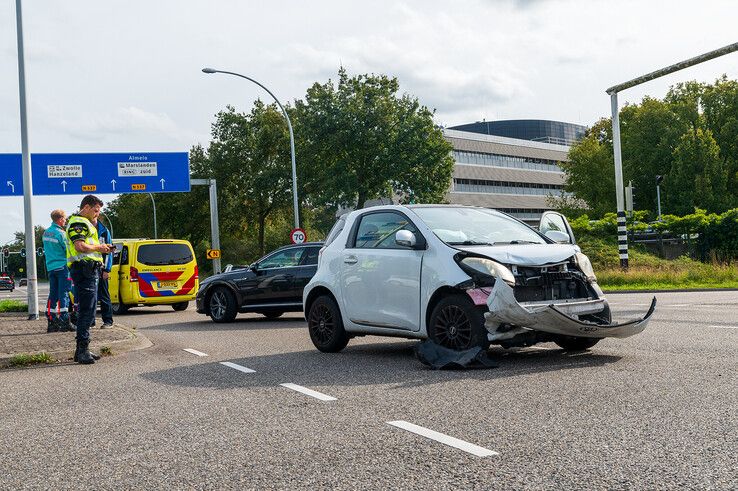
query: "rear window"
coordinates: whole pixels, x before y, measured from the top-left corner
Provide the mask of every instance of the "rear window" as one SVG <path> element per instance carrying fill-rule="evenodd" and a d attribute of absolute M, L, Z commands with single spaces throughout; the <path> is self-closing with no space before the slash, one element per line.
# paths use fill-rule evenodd
<path fill-rule="evenodd" d="M 179 265 L 189 263 L 193 261 L 193 256 L 189 246 L 186 244 L 170 244 L 161 243 L 157 244 L 148 244 L 140 246 L 137 253 L 137 262 L 150 266 L 169 265 Z"/>
<path fill-rule="evenodd" d="M 325 241 L 324 246 L 328 247 L 327 246 L 334 241 L 336 237 L 340 234 L 344 227 L 346 222 L 346 215 L 344 215 L 339 218 L 330 231 Z"/>

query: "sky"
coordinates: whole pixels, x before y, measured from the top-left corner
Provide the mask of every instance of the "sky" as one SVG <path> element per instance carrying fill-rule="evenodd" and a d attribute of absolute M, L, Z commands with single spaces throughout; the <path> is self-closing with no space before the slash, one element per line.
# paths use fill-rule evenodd
<path fill-rule="evenodd" d="M 284 103 L 303 98 L 309 85 L 334 79 L 341 65 L 351 74 L 380 73 L 398 77 L 402 91 L 417 96 L 421 103 L 436 110 L 436 123 L 449 126 L 483 120 L 512 119 L 550 119 L 589 125 L 610 113 L 610 101 L 604 89 L 656 69 L 737 41 L 738 1 L 633 1 L 565 0 L 371 1 L 336 0 L 332 1 L 140 0 L 36 0 L 23 2 L 23 9 L 30 152 L 117 152 L 186 151 L 196 143 L 207 145 L 213 116 L 228 104 L 247 112 L 255 99 L 270 100 L 267 93 L 245 80 L 223 75 L 205 75 L 200 70 L 206 66 L 245 74 L 265 84 Z M 21 153 L 14 0 L 0 1 L 0 106 L 0 153 Z M 722 74 L 738 79 L 738 52 L 622 92 L 619 102 L 639 102 L 644 96 L 663 97 L 671 84 L 689 80 L 712 82 Z M 0 245 L 12 239 L 14 231 L 23 229 L 23 198 L 0 197 Z M 48 226 L 51 209 L 75 210 L 82 196 L 34 197 L 33 223 Z M 104 201 L 116 196 L 102 195 Z"/>

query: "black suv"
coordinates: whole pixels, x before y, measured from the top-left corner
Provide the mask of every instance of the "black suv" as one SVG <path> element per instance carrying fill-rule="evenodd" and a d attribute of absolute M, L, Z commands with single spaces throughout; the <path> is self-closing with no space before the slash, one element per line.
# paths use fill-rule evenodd
<path fill-rule="evenodd" d="M 279 317 L 285 312 L 295 312 L 302 311 L 302 296 L 304 288 L 316 272 L 319 252 L 324 243 L 314 242 L 282 247 L 265 256 L 246 268 L 236 269 L 212 276 L 202 281 L 196 299 L 197 312 L 208 315 L 216 322 L 232 322 L 239 312 L 255 312 L 260 313 L 271 319 Z"/>

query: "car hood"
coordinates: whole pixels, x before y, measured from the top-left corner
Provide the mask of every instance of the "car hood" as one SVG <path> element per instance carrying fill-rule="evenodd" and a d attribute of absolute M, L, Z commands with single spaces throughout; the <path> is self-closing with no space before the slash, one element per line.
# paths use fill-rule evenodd
<path fill-rule="evenodd" d="M 543 265 L 563 262 L 580 251 L 578 246 L 567 244 L 505 244 L 507 245 L 484 246 L 465 246 L 457 248 L 487 257 L 501 263 L 506 264 L 522 266 L 530 266 Z"/>

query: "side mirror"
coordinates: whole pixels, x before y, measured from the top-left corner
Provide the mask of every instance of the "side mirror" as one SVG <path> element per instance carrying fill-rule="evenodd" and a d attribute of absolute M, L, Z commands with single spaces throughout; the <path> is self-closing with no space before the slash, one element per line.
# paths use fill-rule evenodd
<path fill-rule="evenodd" d="M 401 230 L 396 233 L 395 238 L 396 244 L 404 247 L 408 247 L 412 248 L 416 246 L 417 242 L 416 236 L 411 232 L 407 230 Z"/>
<path fill-rule="evenodd" d="M 258 263 L 254 263 L 249 266 L 249 269 L 253 271 L 253 272 L 257 272 L 258 270 Z"/>
<path fill-rule="evenodd" d="M 553 230 L 549 230 L 545 232 L 546 236 L 551 239 L 558 243 L 562 243 L 571 244 L 571 239 L 569 234 L 559 231 Z"/>

